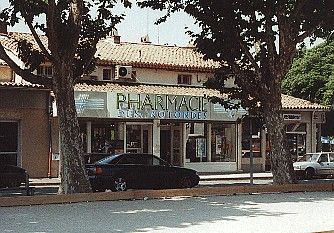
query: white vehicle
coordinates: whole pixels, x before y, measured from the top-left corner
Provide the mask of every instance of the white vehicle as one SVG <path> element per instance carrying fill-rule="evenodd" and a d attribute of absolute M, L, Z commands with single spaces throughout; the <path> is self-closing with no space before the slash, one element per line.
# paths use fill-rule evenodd
<path fill-rule="evenodd" d="M 311 179 L 315 176 L 323 176 L 334 175 L 334 152 L 318 152 L 314 153 L 308 153 L 306 154 L 295 162 L 293 164 L 294 170 L 297 177 L 304 177 L 307 179 Z"/>

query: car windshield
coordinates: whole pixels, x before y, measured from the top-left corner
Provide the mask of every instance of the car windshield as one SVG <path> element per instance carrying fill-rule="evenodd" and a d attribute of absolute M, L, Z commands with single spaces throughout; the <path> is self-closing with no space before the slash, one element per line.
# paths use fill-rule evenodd
<path fill-rule="evenodd" d="M 318 153 L 314 153 L 310 154 L 306 154 L 302 157 L 298 159 L 298 162 L 316 162 L 319 155 Z"/>
<path fill-rule="evenodd" d="M 95 164 L 114 164 L 118 162 L 121 155 L 122 154 L 114 154 L 116 155 L 112 155 L 104 158 L 95 162 Z"/>

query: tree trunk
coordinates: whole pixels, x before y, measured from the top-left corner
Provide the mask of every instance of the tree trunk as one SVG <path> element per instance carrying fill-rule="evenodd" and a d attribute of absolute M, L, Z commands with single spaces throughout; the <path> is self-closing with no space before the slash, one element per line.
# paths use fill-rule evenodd
<path fill-rule="evenodd" d="M 275 92 L 271 92 L 270 96 L 267 96 L 267 100 L 262 102 L 263 106 L 264 115 L 268 131 L 271 148 L 271 154 L 270 159 L 271 163 L 271 167 L 273 175 L 273 183 L 278 184 L 295 183 L 295 178 L 293 169 L 291 156 L 287 149 L 287 144 L 283 117 L 282 113 L 281 94 L 280 89 Z"/>
<path fill-rule="evenodd" d="M 79 130 L 79 126 L 75 107 L 74 96 L 74 88 L 72 67 L 67 62 L 62 62 L 62 64 L 54 66 L 54 90 L 56 98 L 58 118 L 59 118 L 60 144 L 60 172 L 61 182 L 59 190 L 59 193 L 69 194 L 76 193 L 91 192 L 90 184 L 85 171 L 85 164 L 82 151 Z"/>

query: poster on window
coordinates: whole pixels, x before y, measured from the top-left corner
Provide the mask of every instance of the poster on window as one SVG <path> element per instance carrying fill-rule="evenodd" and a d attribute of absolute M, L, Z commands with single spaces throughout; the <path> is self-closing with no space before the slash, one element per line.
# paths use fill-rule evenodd
<path fill-rule="evenodd" d="M 220 135 L 216 135 L 216 154 L 221 154 L 222 150 L 222 136 Z"/>
<path fill-rule="evenodd" d="M 204 138 L 196 138 L 196 156 L 197 158 L 201 158 L 206 157 L 206 139 Z"/>

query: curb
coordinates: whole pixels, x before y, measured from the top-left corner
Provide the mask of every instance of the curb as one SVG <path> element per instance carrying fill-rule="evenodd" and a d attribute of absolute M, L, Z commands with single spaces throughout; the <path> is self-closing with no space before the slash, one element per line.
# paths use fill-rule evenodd
<path fill-rule="evenodd" d="M 249 176 L 245 177 L 246 176 L 240 177 L 234 177 L 236 176 L 230 177 L 211 177 L 201 176 L 200 174 L 200 181 L 212 181 L 229 180 L 249 180 L 250 178 Z M 29 185 L 32 186 L 59 186 L 60 184 L 60 182 L 42 182 L 44 181 L 38 182 L 30 181 Z M 256 176 L 252 178 L 255 180 L 263 179 L 262 180 L 272 179 L 274 177 L 270 176 Z"/>
<path fill-rule="evenodd" d="M 74 203 L 83 202 L 105 201 L 128 200 L 133 200 L 163 198 L 168 198 L 178 196 L 191 197 L 212 196 L 259 193 L 278 193 L 301 192 L 313 192 L 317 191 L 334 192 L 334 183 L 332 184 L 297 184 L 275 185 L 248 185 L 225 187 L 196 188 L 182 189 L 151 190 L 131 190 L 124 192 L 114 192 L 92 193 L 67 194 L 49 195 L 28 196 L 10 197 L 0 197 L 0 207 L 25 206 L 35 205 L 54 204 Z"/>
<path fill-rule="evenodd" d="M 228 180 L 250 180 L 250 179 L 249 175 L 248 177 L 221 177 L 211 178 L 201 177 L 200 175 L 200 181 L 211 181 Z M 262 180 L 273 179 L 272 175 L 271 177 L 269 176 L 265 176 L 267 177 L 253 177 L 254 180 Z"/>

